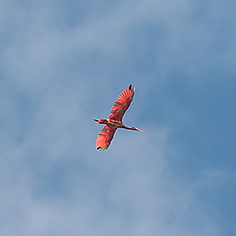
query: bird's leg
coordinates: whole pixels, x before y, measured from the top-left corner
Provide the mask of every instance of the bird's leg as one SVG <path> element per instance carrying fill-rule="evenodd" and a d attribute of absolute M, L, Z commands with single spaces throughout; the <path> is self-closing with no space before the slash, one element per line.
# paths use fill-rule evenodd
<path fill-rule="evenodd" d="M 108 120 L 104 118 L 100 119 L 92 119 L 95 121 L 99 123 L 100 124 L 107 124 L 108 122 Z"/>

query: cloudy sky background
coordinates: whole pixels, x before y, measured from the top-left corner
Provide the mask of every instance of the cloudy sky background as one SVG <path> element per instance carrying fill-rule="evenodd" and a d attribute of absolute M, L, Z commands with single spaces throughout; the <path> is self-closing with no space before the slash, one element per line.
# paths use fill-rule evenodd
<path fill-rule="evenodd" d="M 11 236 L 83 235 L 112 236 L 210 236 L 235 235 L 236 202 L 235 145 L 236 128 L 235 123 L 236 77 L 236 31 L 235 0 L 214 0 L 204 1 L 182 0 L 97 1 L 73 0 L 32 1 L 27 0 L 1 0 L 0 5 L 0 109 L 0 235 Z M 109 149 L 103 152 L 96 151 L 95 142 L 101 126 L 91 120 L 108 116 L 111 106 L 118 96 L 131 82 L 136 88 L 135 98 L 124 119 L 125 125 L 142 128 L 148 135 L 119 129 Z"/>

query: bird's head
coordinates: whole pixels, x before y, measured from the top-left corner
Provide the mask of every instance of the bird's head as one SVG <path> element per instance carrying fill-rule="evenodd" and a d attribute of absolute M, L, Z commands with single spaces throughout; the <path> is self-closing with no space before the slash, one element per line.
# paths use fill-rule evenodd
<path fill-rule="evenodd" d="M 133 126 L 129 129 L 139 131 L 145 134 L 146 136 L 146 133 L 140 129 L 137 128 Z"/>

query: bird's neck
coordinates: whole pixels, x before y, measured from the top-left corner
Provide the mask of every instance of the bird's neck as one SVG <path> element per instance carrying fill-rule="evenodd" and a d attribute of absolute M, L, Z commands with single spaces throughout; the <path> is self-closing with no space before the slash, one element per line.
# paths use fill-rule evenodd
<path fill-rule="evenodd" d="M 131 130 L 132 128 L 133 127 L 129 127 L 124 125 L 124 127 L 123 128 Z"/>

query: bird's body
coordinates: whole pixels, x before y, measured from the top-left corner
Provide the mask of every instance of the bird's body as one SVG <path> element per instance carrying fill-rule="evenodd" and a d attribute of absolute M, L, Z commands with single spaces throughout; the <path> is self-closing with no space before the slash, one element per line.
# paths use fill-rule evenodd
<path fill-rule="evenodd" d="M 122 119 L 124 114 L 132 102 L 135 91 L 134 85 L 130 84 L 120 95 L 117 100 L 112 107 L 111 112 L 111 113 L 108 118 L 108 119 L 103 118 L 101 119 L 92 119 L 95 121 L 99 123 L 100 124 L 105 124 L 105 125 L 101 131 L 100 131 L 96 142 L 96 146 L 98 150 L 104 150 L 108 148 L 112 139 L 117 128 L 121 128 L 140 131 L 146 134 L 145 132 L 139 129 L 134 127 L 130 127 L 126 126 L 122 123 Z"/>

